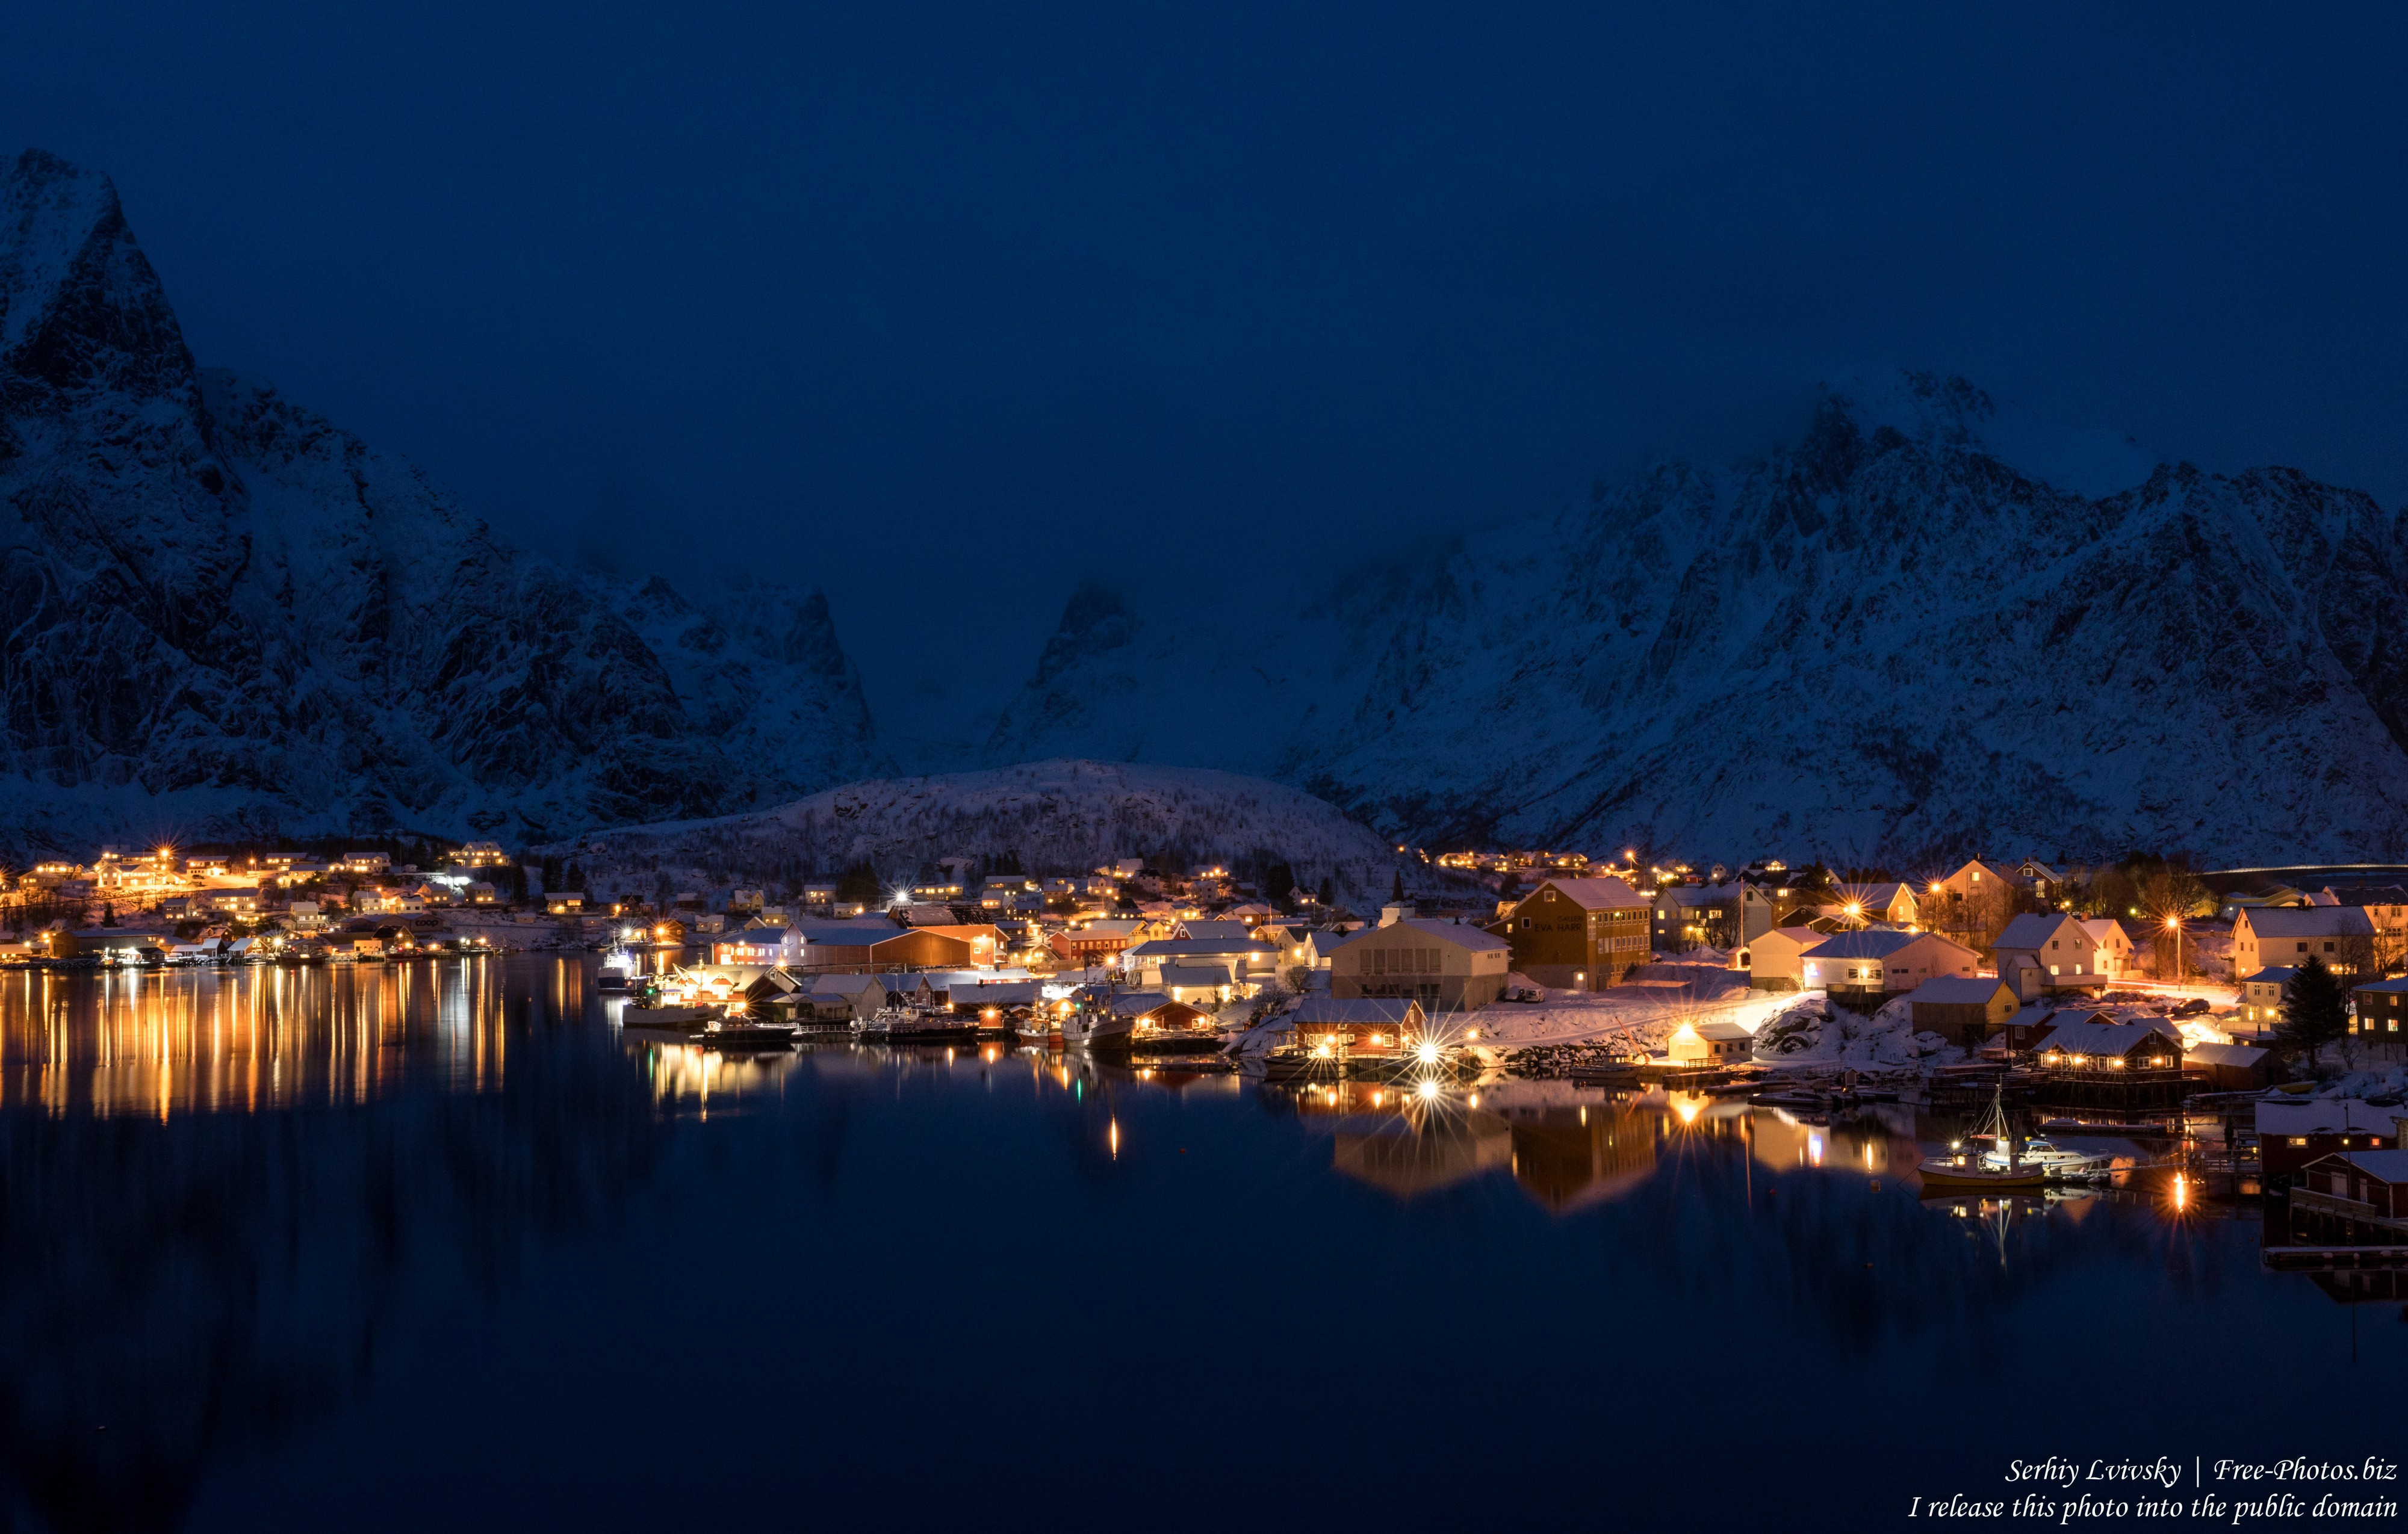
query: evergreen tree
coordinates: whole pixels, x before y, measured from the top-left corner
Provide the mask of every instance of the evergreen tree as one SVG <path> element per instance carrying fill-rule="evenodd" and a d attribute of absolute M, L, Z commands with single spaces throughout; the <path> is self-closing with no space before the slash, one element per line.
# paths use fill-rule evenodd
<path fill-rule="evenodd" d="M 1392 881 L 1391 902 L 1401 902 L 1406 896 L 1400 868 L 1395 874 Z"/>
<path fill-rule="evenodd" d="M 2340 1040 L 2347 1034 L 2347 996 L 2342 982 L 2320 957 L 2312 957 L 2295 972 L 2286 995 L 2276 1036 L 2288 1050 L 2307 1053 L 2312 1060 L 2325 1044 Z"/>
<path fill-rule="evenodd" d="M 1326 907 L 1331 904 L 1335 898 L 1334 876 L 1326 874 L 1319 887 L 1317 893 L 1318 901 Z"/>
<path fill-rule="evenodd" d="M 858 902 L 873 907 L 883 906 L 884 894 L 874 868 L 867 859 L 850 864 L 838 880 L 837 899 L 841 902 Z"/>
<path fill-rule="evenodd" d="M 113 904 L 104 902 L 101 924 L 102 928 L 114 928 L 118 926 L 118 922 L 114 913 Z"/>

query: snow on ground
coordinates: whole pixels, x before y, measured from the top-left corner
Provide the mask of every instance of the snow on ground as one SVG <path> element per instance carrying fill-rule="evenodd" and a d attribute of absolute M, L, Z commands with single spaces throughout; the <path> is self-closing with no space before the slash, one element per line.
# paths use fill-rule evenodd
<path fill-rule="evenodd" d="M 1821 992 L 1783 998 L 1791 1003 L 1756 1030 L 1755 1058 L 1760 1063 L 1784 1068 L 1843 1065 L 1858 1068 L 1909 1068 L 1956 1062 L 1963 1058 L 1963 1051 L 1934 1033 L 1914 1030 L 1909 1000 L 1902 997 L 1886 1003 L 1870 1018 L 1832 1005 Z"/>
<path fill-rule="evenodd" d="M 1690 969 L 1698 973 L 1686 979 L 1642 979 L 1599 991 L 1544 990 L 1539 1003 L 1498 1002 L 1460 1020 L 1466 1026 L 1479 1029 L 1479 1044 L 1507 1050 L 1543 1044 L 1628 1042 L 1632 1047 L 1660 1054 L 1682 1022 L 1733 1022 L 1753 1030 L 1797 1000 L 1791 995 L 1752 990 L 1742 975 L 1694 966 L 1660 965 L 1648 970 Z"/>

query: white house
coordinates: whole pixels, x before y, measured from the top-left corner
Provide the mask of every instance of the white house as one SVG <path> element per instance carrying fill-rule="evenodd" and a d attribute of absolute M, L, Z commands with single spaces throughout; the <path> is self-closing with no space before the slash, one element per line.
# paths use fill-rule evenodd
<path fill-rule="evenodd" d="M 2025 914 L 2011 920 L 1992 945 L 1998 973 L 2027 1001 L 2051 991 L 2100 989 L 2128 970 L 2131 948 L 2119 925 L 2108 919 L 2086 922 L 2070 916 Z"/>

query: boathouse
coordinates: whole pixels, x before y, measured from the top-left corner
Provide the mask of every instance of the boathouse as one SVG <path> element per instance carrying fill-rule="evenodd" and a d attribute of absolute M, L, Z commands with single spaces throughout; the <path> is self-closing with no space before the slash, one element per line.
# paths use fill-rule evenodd
<path fill-rule="evenodd" d="M 2258 1101 L 2254 1111 L 2260 1147 L 2261 1172 L 2270 1184 L 2276 1178 L 2290 1178 L 2317 1158 L 2339 1152 L 2399 1148 L 2397 1109 L 2373 1106 L 2360 1100 L 2341 1097 Z"/>
<path fill-rule="evenodd" d="M 1912 1025 L 1917 1032 L 1929 1031 L 1958 1042 L 1970 1049 L 1977 1049 L 2020 1010 L 2013 988 L 1996 976 L 1941 975 L 1926 981 L 1909 995 Z"/>
<path fill-rule="evenodd" d="M 1338 999 L 1308 996 L 1291 1016 L 1291 1031 L 1297 1043 L 1310 1046 L 1329 1043 L 1352 1048 L 1395 1047 L 1404 1040 L 1420 1038 L 1426 1029 L 1426 1016 L 1418 1001 L 1408 999 Z"/>
<path fill-rule="evenodd" d="M 2346 1219 L 2394 1225 L 2408 1225 L 2408 1151 L 2394 1149 L 2331 1153 L 2305 1165 L 2290 1195 L 2294 1209 L 2340 1216 Z"/>
<path fill-rule="evenodd" d="M 2037 1064 L 2053 1071 L 2141 1071 L 2179 1069 L 2185 1047 L 2178 1030 L 2171 1024 L 2157 1022 L 2128 1024 L 2103 1020 L 2095 1016 L 2080 1021 L 2063 1014 L 2039 1036 L 2034 1048 Z"/>

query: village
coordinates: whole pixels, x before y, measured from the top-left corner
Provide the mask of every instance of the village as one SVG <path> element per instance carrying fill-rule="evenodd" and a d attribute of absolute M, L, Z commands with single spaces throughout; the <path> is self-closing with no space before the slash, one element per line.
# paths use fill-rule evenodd
<path fill-rule="evenodd" d="M 832 1031 L 885 1044 L 996 1042 L 1257 1072 L 1273 1081 L 1392 1083 L 1411 1075 L 1548 1077 L 1818 1101 L 1868 1094 L 1966 1104 L 1994 1087 L 2075 1118 L 2173 1129 L 2185 1110 L 2254 1095 L 2269 1099 L 2243 1141 L 2270 1147 L 2260 1164 L 2222 1157 L 2223 1187 L 2291 1180 L 2326 1152 L 2399 1149 L 2384 1113 L 2401 1094 L 2408 889 L 2363 871 L 2295 886 L 2265 878 L 2205 880 L 2174 864 L 2079 869 L 1978 859 L 1916 882 L 1758 861 L 1741 869 L 1533 851 L 1426 854 L 1400 846 L 1387 900 L 1361 914 L 1286 870 L 1126 858 L 1075 872 L 997 871 L 995 859 L 941 858 L 890 884 L 865 867 L 788 887 L 681 888 L 677 874 L 613 867 L 604 851 L 521 855 L 474 840 L 459 846 L 223 854 L 105 850 L 89 864 L 45 860 L 0 889 L 0 966 L 92 969 L 393 963 L 538 949 L 602 952 L 595 986 L 624 1000 L 623 1025 L 728 1051 L 768 1049 Z"/>

